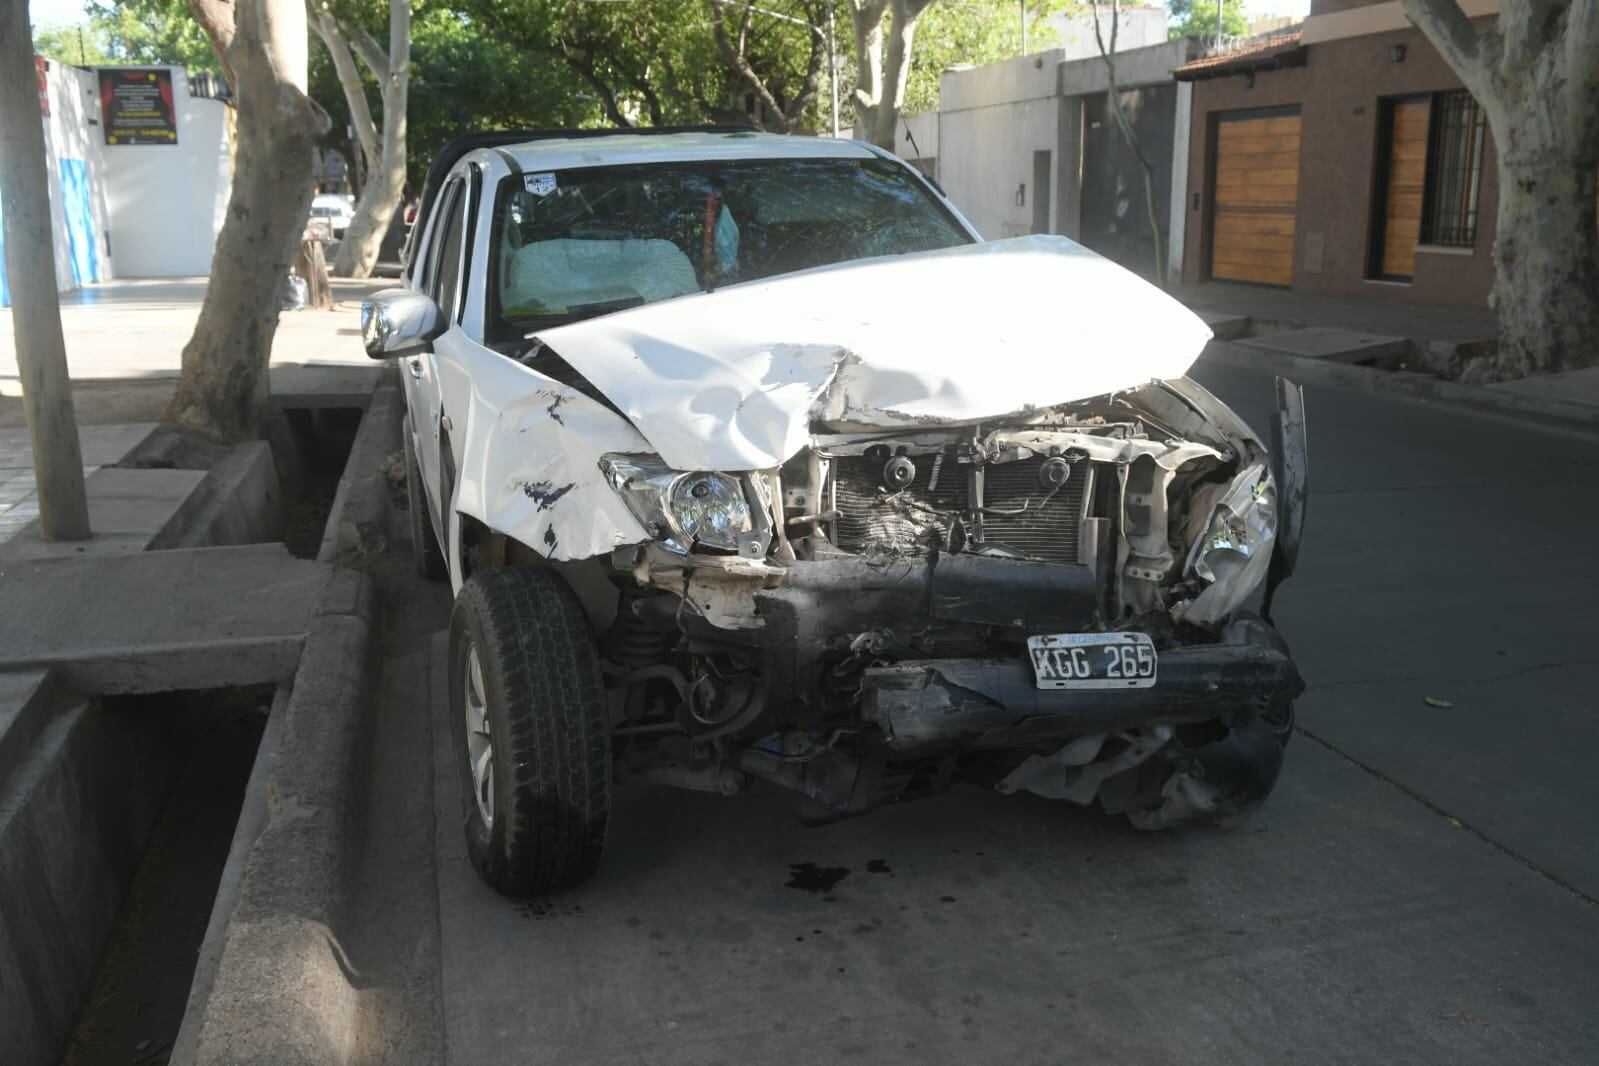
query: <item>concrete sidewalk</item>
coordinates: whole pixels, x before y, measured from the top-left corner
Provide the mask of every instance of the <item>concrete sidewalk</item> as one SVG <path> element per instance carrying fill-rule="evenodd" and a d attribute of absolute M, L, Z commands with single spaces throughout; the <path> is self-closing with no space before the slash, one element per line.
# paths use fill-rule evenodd
<path fill-rule="evenodd" d="M 1423 349 L 1430 342 L 1466 343 L 1493 338 L 1498 333 L 1494 313 L 1486 308 L 1437 305 L 1334 294 L 1317 294 L 1222 282 L 1207 282 L 1173 288 L 1170 294 L 1202 315 L 1221 315 L 1247 318 L 1254 333 L 1267 333 L 1306 328 L 1340 329 L 1369 334 L 1402 337 Z"/>
<path fill-rule="evenodd" d="M 205 478 L 205 471 L 164 469 L 138 470 L 115 468 L 128 454 L 148 440 L 157 428 L 154 422 L 83 427 L 79 434 L 93 536 L 88 542 L 57 546 L 71 553 L 86 551 L 93 553 L 141 551 L 168 526 Z M 0 429 L 0 558 L 36 524 L 39 514 L 32 450 L 25 429 Z"/>
<path fill-rule="evenodd" d="M 1365 297 L 1303 293 L 1249 285 L 1210 282 L 1173 288 L 1172 294 L 1206 321 L 1217 339 L 1206 349 L 1205 361 L 1278 374 L 1292 380 L 1395 395 L 1577 427 L 1599 426 L 1599 367 L 1485 385 L 1468 385 L 1452 379 L 1463 347 L 1493 339 L 1498 331 L 1495 315 L 1485 308 L 1406 303 Z"/>
<path fill-rule="evenodd" d="M 208 279 L 202 278 L 126 279 L 83 288 L 62 296 L 62 316 L 70 373 L 73 380 L 139 378 L 169 379 L 178 377 L 182 350 L 192 333 Z M 367 364 L 360 341 L 359 306 L 365 295 L 396 284 L 392 279 L 331 279 L 336 308 L 330 311 L 283 312 L 273 347 L 273 364 Z M 0 309 L 0 396 L 20 395 L 10 308 Z"/>

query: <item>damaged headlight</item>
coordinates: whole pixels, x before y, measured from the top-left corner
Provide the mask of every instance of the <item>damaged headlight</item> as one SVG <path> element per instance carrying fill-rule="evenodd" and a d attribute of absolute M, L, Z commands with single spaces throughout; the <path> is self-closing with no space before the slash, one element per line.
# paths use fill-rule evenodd
<path fill-rule="evenodd" d="M 1208 506 L 1209 520 L 1190 546 L 1184 572 L 1204 587 L 1199 594 L 1174 606 L 1172 614 L 1178 619 L 1200 624 L 1215 624 L 1232 614 L 1265 577 L 1277 531 L 1277 505 L 1274 481 L 1263 464 L 1252 464 L 1216 495 L 1196 492 L 1193 504 L 1202 515 Z"/>
<path fill-rule="evenodd" d="M 674 470 L 651 456 L 612 454 L 604 456 L 599 464 L 636 518 L 674 551 L 687 552 L 701 548 L 739 552 L 754 531 L 750 510 L 741 480 L 737 476 L 716 472 L 686 472 Z"/>

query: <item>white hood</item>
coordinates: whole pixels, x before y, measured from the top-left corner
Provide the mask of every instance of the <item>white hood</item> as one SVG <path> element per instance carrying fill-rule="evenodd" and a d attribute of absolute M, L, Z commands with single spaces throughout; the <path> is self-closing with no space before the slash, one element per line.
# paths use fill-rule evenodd
<path fill-rule="evenodd" d="M 810 422 L 891 426 L 984 420 L 1091 397 L 1184 374 L 1212 335 L 1204 323 L 1181 304 L 1130 272 L 1063 237 L 1033 236 L 927 253 L 863 260 L 656 303 L 543 332 L 538 338 L 579 371 L 630 419 L 668 465 L 680 469 L 746 470 L 775 467 L 809 443 Z"/>

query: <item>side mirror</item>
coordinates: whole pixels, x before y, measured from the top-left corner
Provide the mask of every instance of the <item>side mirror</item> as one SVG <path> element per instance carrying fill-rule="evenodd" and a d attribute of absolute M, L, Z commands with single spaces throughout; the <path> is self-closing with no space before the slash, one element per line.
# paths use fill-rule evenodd
<path fill-rule="evenodd" d="M 433 341 L 444 332 L 447 325 L 436 304 L 431 298 L 411 290 L 398 288 L 381 291 L 363 301 L 361 315 L 363 344 L 370 359 L 384 359 L 419 354 L 427 350 Z"/>

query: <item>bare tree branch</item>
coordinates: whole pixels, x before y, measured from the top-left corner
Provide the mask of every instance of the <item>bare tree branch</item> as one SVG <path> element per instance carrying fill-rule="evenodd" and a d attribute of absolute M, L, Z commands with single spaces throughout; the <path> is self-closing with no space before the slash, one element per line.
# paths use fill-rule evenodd
<path fill-rule="evenodd" d="M 1504 0 L 1501 6 L 1500 32 L 1504 42 L 1504 60 L 1518 66 L 1537 60 L 1537 56 L 1559 33 L 1559 17 L 1571 4 L 1571 0 Z"/>
<path fill-rule="evenodd" d="M 1482 36 L 1454 0 L 1402 0 L 1403 7 L 1410 19 L 1428 39 L 1467 86 L 1481 99 L 1488 80 L 1488 69 L 1483 57 Z M 1516 0 L 1504 0 L 1508 4 Z"/>
<path fill-rule="evenodd" d="M 238 92 L 237 75 L 229 54 L 236 34 L 236 14 L 234 0 L 186 0 L 187 6 L 209 39 L 223 74 L 233 91 Z"/>
<path fill-rule="evenodd" d="M 381 152 L 378 133 L 358 68 L 338 25 L 326 10 L 312 7 L 309 11 L 310 25 L 327 49 L 350 112 L 351 122 L 369 174 L 379 166 Z"/>
<path fill-rule="evenodd" d="M 588 84 L 594 89 L 605 113 L 619 127 L 629 128 L 635 125 L 622 111 L 616 96 L 608 83 L 599 74 L 591 56 L 587 54 L 580 56 L 570 49 L 563 46 L 558 53 L 563 61 Z"/>
<path fill-rule="evenodd" d="M 859 114 L 858 123 L 869 129 L 874 121 L 876 108 L 882 94 L 882 37 L 889 0 L 852 0 L 851 19 L 857 69 L 856 84 L 852 93 Z"/>
<path fill-rule="evenodd" d="M 352 47 L 371 71 L 380 84 L 388 81 L 391 75 L 390 68 L 390 57 L 371 35 L 360 24 L 350 23 L 340 23 L 346 34 Z"/>
<path fill-rule="evenodd" d="M 707 0 L 715 43 L 727 63 L 735 72 L 755 93 L 768 112 L 775 116 L 780 127 L 777 132 L 788 132 L 787 112 L 778 102 L 762 78 L 749 63 L 747 55 L 748 32 L 751 10 L 746 8 L 738 28 L 736 47 L 728 35 L 722 5 L 714 0 Z"/>
<path fill-rule="evenodd" d="M 1107 90 L 1111 113 L 1122 136 L 1132 151 L 1143 174 L 1146 204 L 1154 247 L 1155 283 L 1162 288 L 1166 288 L 1166 234 L 1160 221 L 1156 193 L 1157 184 L 1154 165 L 1147 155 L 1126 114 L 1121 98 L 1116 76 L 1115 60 L 1119 31 L 1119 0 L 1111 0 L 1111 38 L 1108 50 L 1100 29 L 1100 1 L 1091 0 L 1091 13 L 1096 41 L 1107 72 Z"/>

